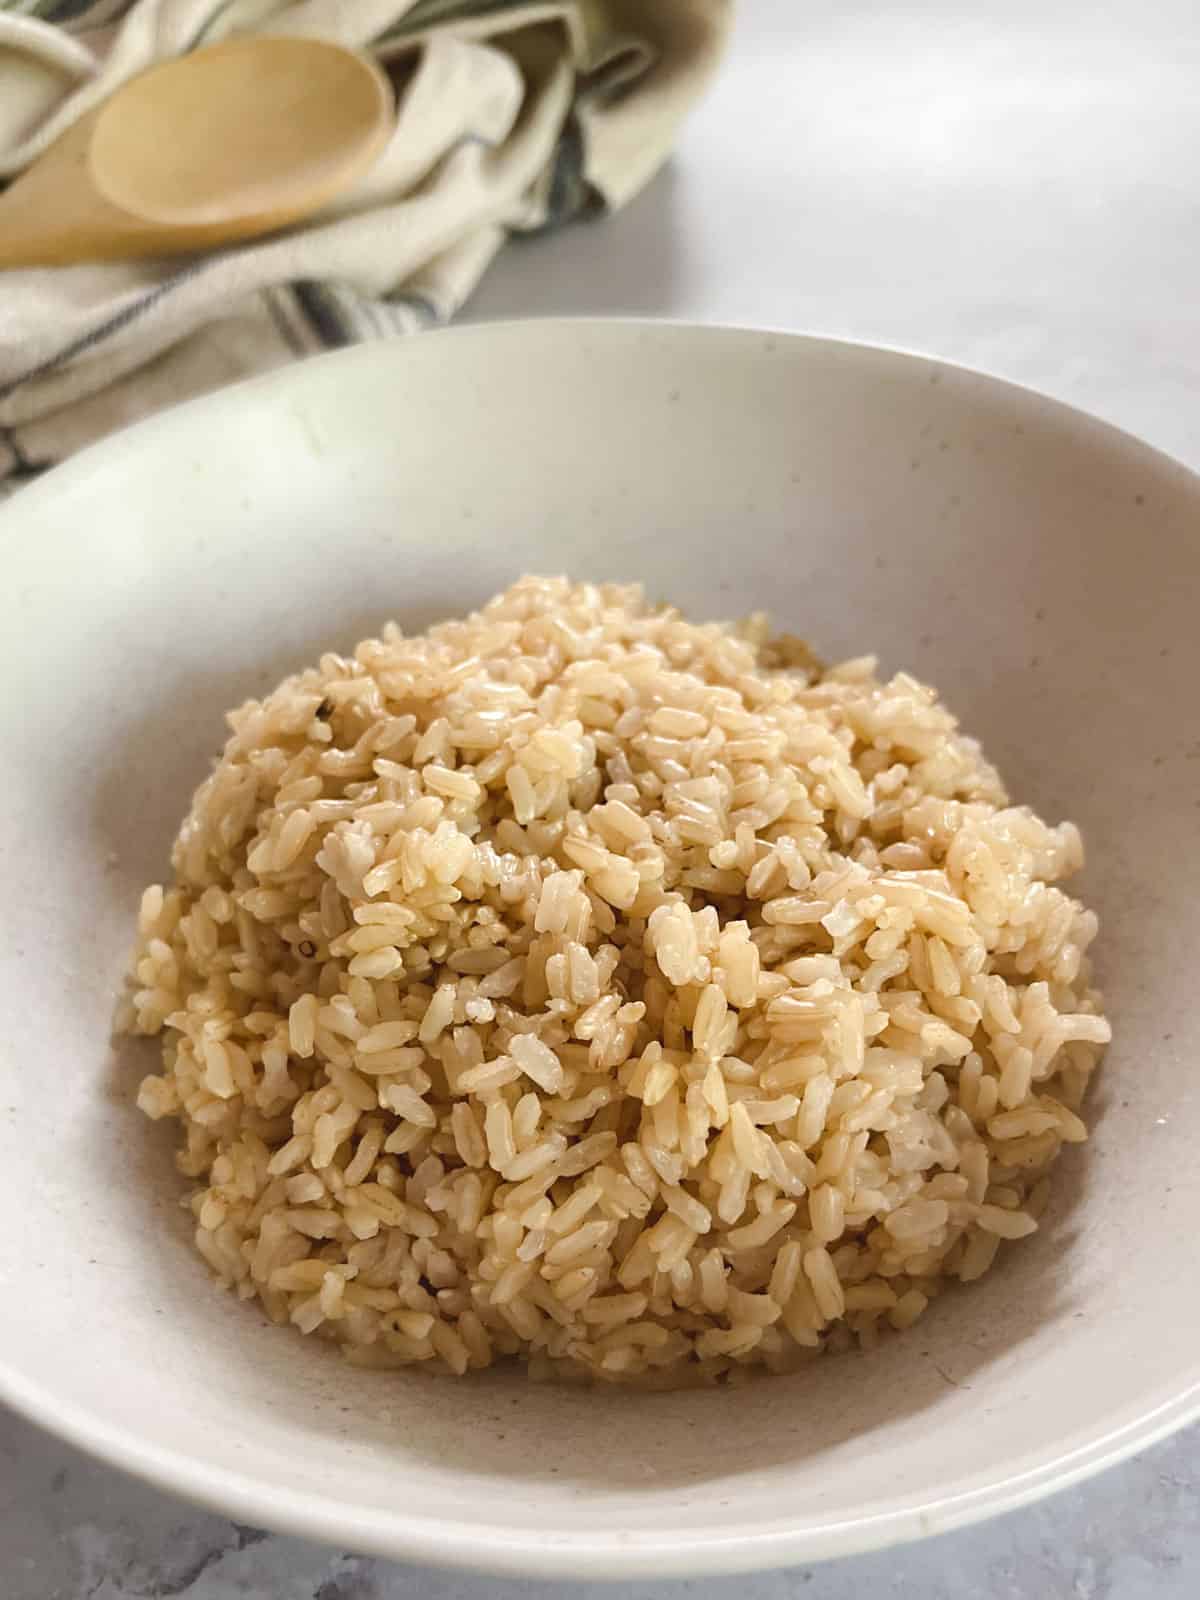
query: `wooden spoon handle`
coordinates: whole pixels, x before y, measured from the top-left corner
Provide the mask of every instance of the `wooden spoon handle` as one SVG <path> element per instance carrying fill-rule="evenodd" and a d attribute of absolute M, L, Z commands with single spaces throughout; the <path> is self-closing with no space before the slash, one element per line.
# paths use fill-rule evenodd
<path fill-rule="evenodd" d="M 95 114 L 82 118 L 0 195 L 0 268 L 69 264 L 84 259 L 97 259 L 96 248 L 110 237 L 118 255 L 128 237 L 129 254 L 136 254 L 133 236 L 142 231 L 132 219 L 98 195 L 90 181 L 87 168 L 88 147 Z M 110 257 L 115 251 L 106 248 L 101 253 Z"/>

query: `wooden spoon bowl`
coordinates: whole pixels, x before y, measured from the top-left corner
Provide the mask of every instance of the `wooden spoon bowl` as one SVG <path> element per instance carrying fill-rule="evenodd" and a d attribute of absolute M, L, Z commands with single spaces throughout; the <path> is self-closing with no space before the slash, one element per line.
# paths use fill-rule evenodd
<path fill-rule="evenodd" d="M 257 35 L 233 39 L 153 67 L 125 84 L 99 109 L 84 117 L 0 197 L 0 266 L 60 264 L 210 248 L 272 231 L 308 217 L 348 186 L 376 158 L 394 124 L 391 85 L 373 62 L 339 45 L 315 38 Z"/>

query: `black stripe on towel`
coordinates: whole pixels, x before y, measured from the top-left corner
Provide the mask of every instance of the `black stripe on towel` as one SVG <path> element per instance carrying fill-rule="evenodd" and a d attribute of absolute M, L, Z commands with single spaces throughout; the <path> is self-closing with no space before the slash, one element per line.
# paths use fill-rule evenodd
<path fill-rule="evenodd" d="M 300 280 L 292 285 L 296 300 L 314 330 L 327 349 L 341 348 L 352 342 L 352 336 L 339 317 L 335 306 L 322 284 L 314 280 Z"/>
<path fill-rule="evenodd" d="M 54 354 L 0 387 L 0 401 L 7 399 L 25 384 L 51 374 L 139 320 L 178 288 L 204 270 L 207 263 L 199 262 L 184 269 L 155 287 L 140 299 L 124 307 L 106 321 L 90 329 Z"/>

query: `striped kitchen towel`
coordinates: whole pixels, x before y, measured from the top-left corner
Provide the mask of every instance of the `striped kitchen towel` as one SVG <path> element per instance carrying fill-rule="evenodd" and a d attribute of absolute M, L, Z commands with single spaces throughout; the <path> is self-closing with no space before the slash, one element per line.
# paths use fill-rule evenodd
<path fill-rule="evenodd" d="M 618 207 L 637 193 L 667 157 L 682 119 L 715 68 L 728 32 L 731 0 L 247 0 L 0 0 L 0 182 L 19 173 L 74 121 L 141 69 L 235 33 L 259 30 L 320 35 L 372 52 L 398 84 L 395 134 L 371 170 L 350 192 L 305 225 L 246 245 L 194 257 L 0 272 L 0 487 L 9 487 L 113 429 L 181 399 L 319 350 L 437 325 L 454 316 L 510 233 L 532 233 Z"/>

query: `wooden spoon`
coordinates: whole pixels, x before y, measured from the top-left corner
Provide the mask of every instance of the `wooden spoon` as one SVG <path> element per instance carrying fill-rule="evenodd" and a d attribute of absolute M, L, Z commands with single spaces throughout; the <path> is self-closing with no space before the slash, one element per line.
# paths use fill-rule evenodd
<path fill-rule="evenodd" d="M 371 61 L 341 46 L 317 38 L 258 35 L 229 40 L 156 66 L 125 83 L 99 109 L 84 116 L 0 196 L 0 267 L 61 264 L 173 253 L 217 246 L 281 228 L 315 212 L 363 172 L 381 149 L 394 124 L 392 91 L 386 77 Z"/>

